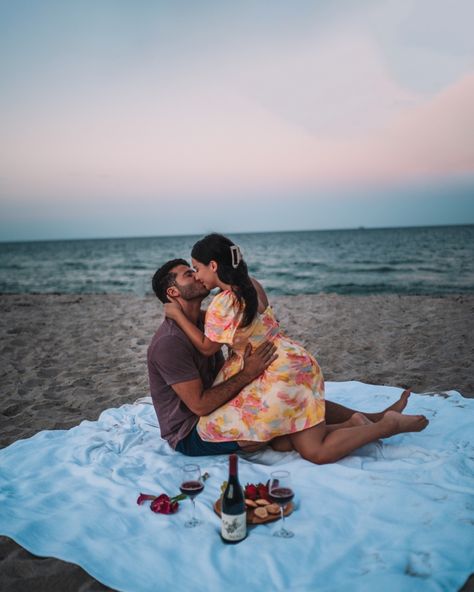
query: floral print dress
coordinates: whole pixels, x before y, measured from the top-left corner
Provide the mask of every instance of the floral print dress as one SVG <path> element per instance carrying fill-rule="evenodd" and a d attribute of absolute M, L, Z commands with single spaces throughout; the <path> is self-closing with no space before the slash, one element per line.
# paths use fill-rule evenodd
<path fill-rule="evenodd" d="M 240 327 L 243 309 L 236 295 L 227 289 L 214 297 L 206 313 L 205 322 L 205 334 L 211 341 L 226 344 L 232 348 L 232 354 L 221 369 L 214 383 L 216 385 L 230 378 L 242 369 L 245 349 L 249 341 L 253 350 L 267 339 L 276 345 L 278 357 L 260 376 L 245 387 L 236 397 L 206 416 L 201 417 L 197 427 L 200 437 L 206 441 L 219 442 L 241 440 L 264 442 L 278 436 L 303 430 L 322 422 L 325 416 L 324 380 L 318 363 L 305 349 L 282 333 L 270 306 L 246 327 Z"/>

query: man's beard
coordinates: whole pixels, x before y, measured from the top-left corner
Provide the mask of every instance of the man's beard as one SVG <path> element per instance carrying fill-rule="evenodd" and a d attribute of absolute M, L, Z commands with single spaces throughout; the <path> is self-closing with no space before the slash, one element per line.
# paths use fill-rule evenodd
<path fill-rule="evenodd" d="M 176 287 L 179 289 L 181 297 L 184 300 L 188 301 L 196 299 L 203 299 L 209 295 L 210 291 L 202 284 L 199 281 L 192 285 L 181 286 L 176 281 Z"/>

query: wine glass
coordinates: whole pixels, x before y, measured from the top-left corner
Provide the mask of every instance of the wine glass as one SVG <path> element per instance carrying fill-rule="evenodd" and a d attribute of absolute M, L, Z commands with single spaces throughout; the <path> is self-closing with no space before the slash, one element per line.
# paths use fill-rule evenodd
<path fill-rule="evenodd" d="M 269 495 L 273 502 L 277 503 L 280 507 L 281 518 L 282 520 L 281 528 L 273 533 L 273 536 L 284 538 L 290 538 L 294 536 L 293 532 L 285 528 L 284 507 L 294 498 L 294 493 L 292 488 L 290 472 L 285 470 L 280 470 L 271 473 L 269 489 Z"/>
<path fill-rule="evenodd" d="M 195 517 L 196 508 L 195 510 L 195 497 L 203 491 L 204 487 L 204 482 L 202 479 L 200 467 L 196 464 L 187 464 L 182 467 L 180 491 L 191 499 L 193 506 L 193 511 L 192 518 L 185 522 L 184 526 L 190 528 L 197 526 L 202 523 Z"/>

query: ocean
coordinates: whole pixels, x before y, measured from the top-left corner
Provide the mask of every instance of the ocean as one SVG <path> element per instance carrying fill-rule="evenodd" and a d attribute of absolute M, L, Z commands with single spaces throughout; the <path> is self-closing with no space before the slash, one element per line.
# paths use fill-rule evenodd
<path fill-rule="evenodd" d="M 260 280 L 269 294 L 284 295 L 326 293 L 354 295 L 377 294 L 411 294 L 440 295 L 454 293 L 474 293 L 474 225 L 461 226 L 393 228 L 235 234 L 228 235 L 240 246 L 251 273 Z M 181 236 L 0 243 L 0 293 L 132 293 L 140 296 L 151 293 L 151 278 L 155 270 L 166 260 L 177 257 L 188 259 L 191 247 L 201 236 Z"/>

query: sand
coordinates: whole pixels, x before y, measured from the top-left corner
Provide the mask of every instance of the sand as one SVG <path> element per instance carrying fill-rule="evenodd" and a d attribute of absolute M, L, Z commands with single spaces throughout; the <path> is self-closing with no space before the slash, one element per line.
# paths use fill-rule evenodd
<path fill-rule="evenodd" d="M 146 367 L 146 348 L 163 316 L 157 299 L 118 295 L 2 295 L 0 299 L 0 371 L 2 388 L 0 402 L 0 448 L 45 429 L 68 429 L 84 419 L 96 420 L 102 410 L 128 403 L 148 394 Z M 443 297 L 407 296 L 369 296 L 306 295 L 271 299 L 276 313 L 286 333 L 303 343 L 317 358 L 328 381 L 359 380 L 367 383 L 405 387 L 411 386 L 415 392 L 439 392 L 458 389 L 464 396 L 474 396 L 474 296 L 467 295 Z M 35 557 L 6 537 L 0 537 L 0 587 L 2 591 L 94 591 L 107 589 L 78 567 L 55 559 Z M 472 580 L 466 589 L 474 590 Z"/>

